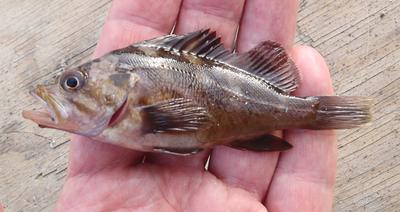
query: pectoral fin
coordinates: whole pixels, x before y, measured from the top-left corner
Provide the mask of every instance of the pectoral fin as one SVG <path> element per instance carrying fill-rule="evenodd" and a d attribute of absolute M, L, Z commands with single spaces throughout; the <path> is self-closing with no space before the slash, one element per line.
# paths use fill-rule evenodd
<path fill-rule="evenodd" d="M 162 133 L 185 132 L 193 132 L 198 130 L 208 122 L 209 118 L 208 112 L 205 108 L 198 105 L 190 99 L 177 98 L 144 107 L 141 111 L 141 115 L 143 122 L 142 129 L 143 133 Z"/>
<path fill-rule="evenodd" d="M 265 135 L 247 140 L 238 140 L 233 142 L 228 145 L 230 146 L 239 149 L 244 149 L 258 152 L 262 152 L 267 151 L 265 152 L 280 151 L 284 151 L 289 149 L 292 148 L 292 145 L 286 141 L 278 137 L 268 134 L 266 135 Z"/>

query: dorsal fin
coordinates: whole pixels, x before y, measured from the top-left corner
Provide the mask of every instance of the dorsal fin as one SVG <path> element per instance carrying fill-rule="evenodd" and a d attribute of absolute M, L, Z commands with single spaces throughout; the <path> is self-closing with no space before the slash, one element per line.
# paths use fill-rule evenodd
<path fill-rule="evenodd" d="M 270 41 L 266 41 L 261 43 L 254 48 L 247 52 L 235 55 L 226 59 L 225 62 L 235 67 L 245 70 L 263 78 L 270 84 L 278 88 L 284 92 L 289 93 L 293 91 L 298 87 L 299 79 L 298 71 L 293 61 L 289 57 L 282 46 L 280 44 Z"/>
<path fill-rule="evenodd" d="M 207 29 L 193 32 L 183 35 L 169 35 L 141 42 L 134 45 L 136 47 L 147 47 L 166 50 L 164 51 L 182 52 L 191 54 L 233 66 L 256 75 L 263 78 L 271 85 L 288 94 L 293 91 L 298 87 L 299 77 L 297 69 L 293 62 L 280 44 L 270 41 L 266 41 L 261 43 L 251 50 L 245 53 L 238 54 L 234 54 L 224 48 L 223 44 L 221 42 L 221 38 L 216 36 L 216 32 Z"/>
<path fill-rule="evenodd" d="M 168 51 L 182 52 L 187 53 L 193 54 L 200 57 L 204 57 L 213 60 L 217 60 L 231 54 L 230 51 L 226 50 L 221 42 L 221 38 L 216 36 L 216 31 L 209 32 L 211 31 L 208 29 L 193 32 L 183 35 L 168 35 L 161 37 L 141 42 L 134 45 L 140 47 L 151 47 L 161 49 Z"/>

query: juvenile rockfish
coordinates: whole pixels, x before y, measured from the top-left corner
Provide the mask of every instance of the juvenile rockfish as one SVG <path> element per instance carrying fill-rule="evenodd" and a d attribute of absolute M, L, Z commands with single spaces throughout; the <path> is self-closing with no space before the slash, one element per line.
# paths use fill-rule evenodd
<path fill-rule="evenodd" d="M 110 143 L 137 150 L 151 152 L 151 151 L 187 155 L 218 145 L 224 145 L 257 151 L 282 151 L 291 148 L 290 143 L 268 134 L 272 130 L 297 128 L 314 129 L 340 129 L 356 127 L 370 120 L 370 100 L 362 97 L 315 96 L 307 97 L 296 97 L 289 94 L 298 87 L 299 79 L 298 72 L 294 64 L 279 44 L 269 41 L 263 42 L 248 52 L 236 54 L 225 49 L 216 33 L 208 30 L 204 30 L 182 35 L 169 35 L 141 42 L 113 52 L 75 68 L 68 69 L 55 78 L 55 82 L 45 85 L 38 85 L 32 93 L 47 104 L 46 110 L 23 111 L 23 117 L 32 120 L 43 127 L 53 128 L 90 137 L 95 140 Z"/>

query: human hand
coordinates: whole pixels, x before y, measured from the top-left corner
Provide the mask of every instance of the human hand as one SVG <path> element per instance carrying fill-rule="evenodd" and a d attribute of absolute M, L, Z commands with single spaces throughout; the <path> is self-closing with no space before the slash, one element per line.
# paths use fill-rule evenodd
<path fill-rule="evenodd" d="M 294 148 L 284 153 L 259 153 L 238 150 L 223 146 L 191 156 L 183 157 L 160 154 L 139 152 L 95 141 L 79 136 L 74 136 L 70 145 L 69 171 L 62 193 L 57 205 L 57 210 L 86 211 L 136 210 L 149 211 L 264 211 L 331 211 L 336 167 L 336 139 L 333 131 L 288 130 L 283 133 L 284 138 L 293 144 Z M 125 0 L 114 0 L 95 53 L 96 58 L 112 50 L 123 47 L 141 40 L 169 33 L 175 21 L 178 20 L 175 32 L 181 34 L 204 28 L 210 28 L 217 31 L 222 37 L 226 47 L 231 47 L 237 27 L 241 26 L 236 48 L 240 52 L 246 51 L 260 42 L 266 40 L 273 40 L 281 43 L 287 48 L 301 73 L 301 86 L 295 93 L 302 96 L 329 95 L 333 93 L 328 70 L 322 57 L 313 49 L 306 47 L 291 47 L 295 31 L 297 4 L 297 0 L 248 0 L 244 6 L 244 0 L 183 0 L 182 5 L 179 0 L 149 0 L 145 1 Z M 204 170 L 205 160 L 211 155 L 208 172 Z"/>

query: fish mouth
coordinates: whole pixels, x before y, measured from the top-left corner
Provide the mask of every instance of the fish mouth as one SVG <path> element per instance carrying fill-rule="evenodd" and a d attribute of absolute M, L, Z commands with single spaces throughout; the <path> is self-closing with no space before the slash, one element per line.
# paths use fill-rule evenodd
<path fill-rule="evenodd" d="M 114 126 L 121 121 L 124 117 L 127 111 L 128 105 L 128 99 L 126 98 L 119 108 L 115 111 L 113 115 L 112 115 L 108 124 L 109 127 L 113 127 Z"/>
<path fill-rule="evenodd" d="M 44 108 L 37 109 L 33 110 L 27 110 L 22 112 L 22 116 L 26 119 L 27 119 L 31 120 L 39 125 L 39 127 L 46 128 L 57 128 L 58 123 L 59 119 L 57 116 L 56 105 L 59 105 L 56 101 L 47 91 L 44 87 L 45 86 L 39 86 L 34 90 L 30 90 L 30 94 L 44 104 Z"/>

